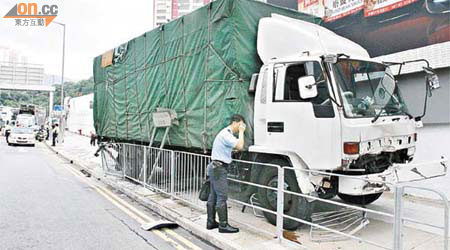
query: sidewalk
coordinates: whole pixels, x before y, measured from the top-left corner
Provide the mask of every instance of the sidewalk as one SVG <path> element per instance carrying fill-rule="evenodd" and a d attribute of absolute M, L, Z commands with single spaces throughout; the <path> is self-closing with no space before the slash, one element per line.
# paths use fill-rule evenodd
<path fill-rule="evenodd" d="M 301 244 L 285 241 L 280 245 L 275 237 L 275 228 L 264 219 L 255 217 L 251 208 L 247 208 L 245 212 L 241 212 L 242 206 L 230 202 L 230 212 L 231 224 L 240 227 L 240 234 L 219 234 L 216 229 L 209 231 L 205 229 L 206 219 L 206 213 L 188 206 L 182 202 L 175 200 L 123 179 L 103 174 L 100 157 L 93 157 L 97 147 L 90 146 L 88 137 L 80 136 L 66 131 L 64 143 L 51 148 L 63 157 L 86 169 L 111 187 L 123 193 L 162 216 L 174 221 L 184 228 L 221 249 L 298 249 L 306 246 L 312 249 L 380 249 L 370 245 L 352 240 L 319 243 L 310 241 L 309 227 L 305 226 L 295 232 L 297 239 Z M 404 238 L 404 249 L 443 249 L 443 243 L 442 236 L 437 235 L 435 230 L 425 228 L 405 226 L 403 230 Z M 371 241 L 377 242 L 388 247 L 392 246 L 392 220 L 369 215 L 370 223 L 367 227 L 355 235 Z M 406 211 L 405 214 L 429 221 L 442 221 L 442 217 L 437 212 L 427 213 L 431 211 L 439 211 L 439 205 L 432 205 L 409 198 L 404 205 Z M 391 194 L 386 194 L 378 201 L 367 207 L 381 211 L 392 213 L 393 200 Z"/>

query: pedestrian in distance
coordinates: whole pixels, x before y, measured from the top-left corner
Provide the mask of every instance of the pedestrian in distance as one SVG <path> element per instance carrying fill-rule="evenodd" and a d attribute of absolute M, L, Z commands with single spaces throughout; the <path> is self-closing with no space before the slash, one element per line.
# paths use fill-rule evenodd
<path fill-rule="evenodd" d="M 92 146 L 96 146 L 96 137 L 95 132 L 94 134 L 91 130 L 90 135 L 90 145 Z"/>
<path fill-rule="evenodd" d="M 11 127 L 8 120 L 6 123 L 5 130 L 5 132 L 6 142 L 9 143 L 9 136 L 11 131 Z"/>
<path fill-rule="evenodd" d="M 230 226 L 228 222 L 227 200 L 228 184 L 227 176 L 228 172 L 228 167 L 232 160 L 232 150 L 242 150 L 244 146 L 244 134 L 246 127 L 244 118 L 238 114 L 234 114 L 230 119 L 229 125 L 220 131 L 213 143 L 211 158 L 213 160 L 208 165 L 207 170 L 207 174 L 210 181 L 211 189 L 207 203 L 207 229 L 210 230 L 218 227 L 220 233 L 235 233 L 240 232 L 238 228 Z M 219 224 L 215 219 L 216 210 L 219 218 Z M 239 134 L 237 139 L 234 134 Z"/>
<path fill-rule="evenodd" d="M 58 130 L 58 124 L 56 124 L 52 126 L 52 145 L 53 147 L 56 146 L 56 142 L 58 135 L 59 131 Z"/>
<path fill-rule="evenodd" d="M 46 128 L 46 141 L 49 140 L 50 133 L 48 125 L 47 124 L 45 130 Z"/>

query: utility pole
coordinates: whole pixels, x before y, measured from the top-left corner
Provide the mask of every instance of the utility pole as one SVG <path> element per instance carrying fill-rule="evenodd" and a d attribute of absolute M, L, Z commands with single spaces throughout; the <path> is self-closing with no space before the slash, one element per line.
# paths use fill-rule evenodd
<path fill-rule="evenodd" d="M 60 131 L 59 136 L 59 143 L 62 143 L 64 140 L 64 133 L 65 127 L 64 129 L 65 124 L 62 124 L 65 122 L 65 118 L 64 111 L 65 113 L 64 100 L 64 73 L 65 53 L 65 37 L 66 25 L 62 23 L 56 22 L 52 22 L 62 26 L 63 28 L 63 45 L 62 62 L 62 66 L 61 85 L 61 114 L 59 126 Z"/>
<path fill-rule="evenodd" d="M 61 84 L 61 104 L 60 104 L 62 109 L 64 110 L 64 72 L 65 54 L 65 35 L 66 25 L 62 23 L 56 22 L 52 22 L 61 25 L 63 28 L 63 44 L 62 61 L 62 67 Z"/>

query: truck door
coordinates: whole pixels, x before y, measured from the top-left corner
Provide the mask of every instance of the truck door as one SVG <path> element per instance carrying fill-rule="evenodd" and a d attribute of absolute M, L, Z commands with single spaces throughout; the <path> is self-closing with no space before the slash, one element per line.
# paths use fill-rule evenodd
<path fill-rule="evenodd" d="M 321 64 L 317 61 L 306 61 L 297 63 L 275 65 L 274 68 L 273 96 L 270 96 L 271 104 L 266 106 L 266 136 L 266 145 L 272 145 L 290 151 L 297 153 L 310 168 L 315 169 L 328 169 L 335 168 L 340 165 L 340 124 L 337 109 L 329 97 L 331 95 L 329 83 L 324 76 Z M 318 94 L 316 97 L 308 99 L 302 99 L 298 85 L 298 78 L 310 75 L 314 76 L 317 86 Z"/>

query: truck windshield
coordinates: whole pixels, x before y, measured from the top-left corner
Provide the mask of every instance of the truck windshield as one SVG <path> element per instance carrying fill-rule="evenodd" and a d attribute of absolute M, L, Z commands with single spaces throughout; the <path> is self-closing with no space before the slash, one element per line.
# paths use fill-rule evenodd
<path fill-rule="evenodd" d="M 354 118 L 358 118 L 375 117 L 378 113 L 380 116 L 399 115 L 403 115 L 408 113 L 407 108 L 401 96 L 400 91 L 397 87 L 391 70 L 385 65 L 378 63 L 346 59 L 340 59 L 337 63 L 333 65 L 333 71 L 340 90 L 343 101 L 344 110 L 347 117 Z"/>

